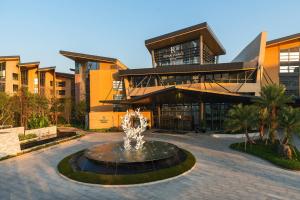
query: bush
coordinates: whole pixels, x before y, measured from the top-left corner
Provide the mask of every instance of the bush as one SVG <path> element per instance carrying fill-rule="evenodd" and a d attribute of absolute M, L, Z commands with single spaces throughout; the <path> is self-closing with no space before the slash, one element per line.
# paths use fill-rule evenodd
<path fill-rule="evenodd" d="M 26 134 L 28 135 L 22 134 L 18 135 L 19 139 L 19 141 L 20 141 L 36 138 L 37 136 L 37 135 L 33 133 L 31 134 Z"/>
<path fill-rule="evenodd" d="M 294 147 L 293 146 L 294 150 L 293 159 L 289 160 L 284 158 L 283 156 L 279 154 L 278 149 L 278 141 L 274 144 L 270 144 L 266 145 L 263 141 L 258 141 L 257 139 L 256 144 L 247 144 L 246 152 L 244 147 L 245 143 L 244 142 L 231 144 L 230 147 L 231 148 L 235 150 L 247 153 L 259 157 L 268 161 L 276 165 L 286 169 L 296 170 L 300 170 L 300 152 Z"/>
<path fill-rule="evenodd" d="M 40 116 L 32 115 L 28 120 L 28 128 L 30 129 L 34 129 L 41 128 L 49 126 L 49 122 L 48 118 L 44 116 Z"/>

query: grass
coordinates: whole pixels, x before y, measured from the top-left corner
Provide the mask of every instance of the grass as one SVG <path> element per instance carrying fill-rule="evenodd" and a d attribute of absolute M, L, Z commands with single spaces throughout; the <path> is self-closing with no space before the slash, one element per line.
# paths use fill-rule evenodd
<path fill-rule="evenodd" d="M 243 152 L 259 157 L 272 163 L 280 167 L 285 169 L 296 170 L 300 170 L 300 153 L 295 147 L 294 150 L 293 155 L 293 159 L 290 160 L 286 159 L 279 154 L 277 150 L 278 148 L 278 144 L 271 144 L 265 145 L 264 141 L 256 141 L 256 144 L 251 144 L 253 145 L 247 144 L 246 152 L 245 149 L 244 142 L 231 144 L 230 147 L 231 148 L 238 151 Z"/>
<path fill-rule="evenodd" d="M 88 172 L 76 171 L 73 170 L 71 165 L 69 161 L 74 156 L 82 154 L 84 150 L 82 150 L 63 159 L 58 165 L 58 171 L 65 176 L 71 179 L 81 182 L 94 184 L 111 185 L 124 185 L 144 183 L 161 180 L 173 177 L 181 174 L 187 171 L 193 167 L 196 161 L 195 157 L 189 152 L 184 150 L 187 155 L 187 159 L 182 163 L 172 167 L 158 170 L 153 172 L 142 173 L 131 175 L 107 175 Z"/>
<path fill-rule="evenodd" d="M 37 138 L 37 135 L 33 133 L 29 134 L 26 134 L 28 135 L 22 134 L 18 135 L 19 139 L 19 141 L 27 140 L 30 139 Z"/>

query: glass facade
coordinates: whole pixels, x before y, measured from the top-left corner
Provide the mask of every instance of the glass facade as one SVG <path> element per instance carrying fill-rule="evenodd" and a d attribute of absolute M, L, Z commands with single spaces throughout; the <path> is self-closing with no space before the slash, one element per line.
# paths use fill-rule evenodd
<path fill-rule="evenodd" d="M 158 85 L 158 86 L 165 85 L 179 85 L 183 84 L 208 83 L 214 83 L 212 82 L 221 83 L 255 83 L 256 79 L 256 75 L 255 70 L 251 70 L 247 71 L 224 72 L 206 73 L 183 74 L 177 75 L 168 75 L 146 76 L 148 75 L 140 76 L 134 76 L 130 77 L 131 87 L 135 88 L 142 87 L 150 87 Z"/>
<path fill-rule="evenodd" d="M 189 130 L 187 131 L 198 129 L 205 129 L 209 131 L 222 130 L 224 129 L 224 121 L 226 117 L 226 114 L 230 108 L 231 104 L 223 103 L 205 103 L 204 110 L 202 111 L 204 117 L 202 123 L 200 118 L 201 113 L 200 104 L 184 104 L 170 105 L 166 104 L 162 105 L 160 119 L 158 117 L 157 111 L 153 112 L 155 125 L 157 128 L 177 130 Z M 158 125 L 158 121 L 160 121 L 160 125 Z"/>
<path fill-rule="evenodd" d="M 194 41 L 190 41 L 183 43 L 175 45 L 160 49 L 154 50 L 154 56 L 157 66 L 168 66 L 172 65 L 191 64 L 197 64 L 200 62 L 199 55 L 199 40 L 192 40 Z"/>
<path fill-rule="evenodd" d="M 292 95 L 299 96 L 299 76 L 300 56 L 300 47 L 295 47 L 297 48 L 284 49 L 280 50 L 280 64 L 279 75 L 280 83 L 286 86 L 286 94 L 288 95 Z"/>

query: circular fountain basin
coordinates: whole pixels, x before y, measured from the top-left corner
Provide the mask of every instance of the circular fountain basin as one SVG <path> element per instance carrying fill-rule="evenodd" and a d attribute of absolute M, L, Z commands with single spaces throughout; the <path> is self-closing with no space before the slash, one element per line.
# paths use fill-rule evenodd
<path fill-rule="evenodd" d="M 146 141 L 144 144 L 142 149 L 138 150 L 132 150 L 128 151 L 124 149 L 123 142 L 107 143 L 95 146 L 88 149 L 82 154 L 73 159 L 73 165 L 77 170 L 97 173 L 106 174 L 131 174 L 142 173 L 170 167 L 171 167 L 180 163 L 186 159 L 186 154 L 179 148 L 176 145 L 165 142 L 159 141 Z"/>

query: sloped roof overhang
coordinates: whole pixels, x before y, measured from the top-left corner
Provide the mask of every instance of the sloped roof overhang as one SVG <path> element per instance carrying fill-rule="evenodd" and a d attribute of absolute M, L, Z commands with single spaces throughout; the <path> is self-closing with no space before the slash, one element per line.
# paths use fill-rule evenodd
<path fill-rule="evenodd" d="M 102 103 L 122 104 L 135 105 L 170 104 L 175 104 L 196 103 L 204 102 L 219 103 L 250 103 L 259 97 L 249 95 L 245 95 L 236 93 L 222 92 L 207 90 L 202 90 L 194 88 L 190 88 L 179 86 L 172 86 L 167 88 L 166 88 L 153 92 L 143 95 L 130 98 L 132 99 L 116 101 L 118 100 L 104 101 L 99 101 Z"/>
<path fill-rule="evenodd" d="M 116 63 L 117 61 L 117 59 L 115 58 L 104 57 L 102 56 L 92 55 L 80 53 L 73 52 L 60 50 L 59 53 L 64 56 L 75 61 L 96 61 L 101 62 Z"/>
<path fill-rule="evenodd" d="M 202 35 L 204 40 L 209 47 L 210 47 L 212 51 L 218 55 L 223 55 L 227 52 L 223 46 L 211 29 L 208 24 L 209 23 L 205 22 L 196 25 L 185 28 L 169 33 L 149 39 L 145 41 L 145 44 L 147 48 L 150 52 L 154 49 L 157 49 L 184 42 L 200 38 L 200 35 Z"/>

